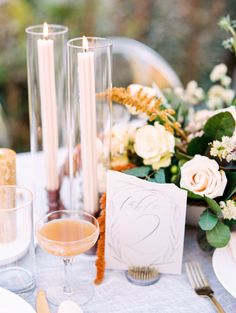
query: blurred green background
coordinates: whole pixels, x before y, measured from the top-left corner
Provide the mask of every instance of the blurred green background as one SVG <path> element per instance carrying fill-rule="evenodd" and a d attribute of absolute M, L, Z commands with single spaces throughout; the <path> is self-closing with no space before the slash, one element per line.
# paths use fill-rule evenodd
<path fill-rule="evenodd" d="M 25 28 L 30 25 L 39 24 L 45 21 L 49 23 L 64 24 L 70 28 L 70 37 L 83 35 L 92 36 L 127 36 L 138 40 L 148 45 L 160 53 L 170 64 L 177 73 L 184 84 L 192 79 L 197 80 L 203 87 L 207 85 L 207 77 L 213 65 L 223 61 L 230 65 L 232 71 L 234 66 L 231 55 L 225 51 L 221 45 L 221 40 L 227 36 L 217 25 L 219 18 L 229 13 L 234 19 L 236 11 L 236 0 L 230 0 L 135 0 L 21 0 L 0 0 L 0 104 L 0 116 L 4 120 L 6 129 L 0 124 L 0 130 L 2 134 L 1 144 L 12 148 L 19 152 L 29 150 L 28 102 L 27 95 L 26 57 L 25 44 Z"/>

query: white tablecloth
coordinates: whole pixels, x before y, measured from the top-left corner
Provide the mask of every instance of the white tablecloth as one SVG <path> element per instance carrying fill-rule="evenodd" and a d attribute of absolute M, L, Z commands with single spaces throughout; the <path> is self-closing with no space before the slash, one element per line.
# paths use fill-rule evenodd
<path fill-rule="evenodd" d="M 95 295 L 91 302 L 84 307 L 84 313 L 183 313 L 210 313 L 216 312 L 208 300 L 197 296 L 190 286 L 184 270 L 182 275 L 162 275 L 158 283 L 148 287 L 144 287 L 136 286 L 128 282 L 123 272 L 113 271 L 107 271 L 104 282 L 100 285 L 95 287 Z M 185 237 L 184 262 L 193 260 L 197 260 L 201 263 L 218 300 L 222 305 L 227 313 L 236 313 L 236 301 L 222 286 L 217 280 L 212 268 L 211 259 L 211 254 L 201 251 L 196 241 L 196 230 L 187 228 Z M 95 276 L 94 257 L 82 256 L 75 259 L 74 270 L 74 275 L 80 275 L 90 279 L 92 283 Z M 32 184 L 31 173 L 27 168 L 29 167 L 29 154 L 22 154 L 17 157 L 18 183 L 31 188 Z M 38 277 L 46 269 L 49 273 L 53 272 L 57 258 L 45 253 L 40 249 L 37 249 L 37 259 L 40 260 L 40 268 L 38 268 Z M 36 289 L 27 299 L 34 307 L 35 301 Z M 52 313 L 56 313 L 58 308 L 51 306 Z M 48 280 L 48 284 L 53 284 L 53 281 Z"/>

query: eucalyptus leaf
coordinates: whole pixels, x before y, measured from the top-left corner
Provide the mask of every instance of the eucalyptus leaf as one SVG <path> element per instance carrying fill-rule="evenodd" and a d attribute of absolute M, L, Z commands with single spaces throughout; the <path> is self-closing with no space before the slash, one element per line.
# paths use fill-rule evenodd
<path fill-rule="evenodd" d="M 154 178 L 157 183 L 165 183 L 166 181 L 165 173 L 164 169 L 160 169 L 155 173 Z"/>
<path fill-rule="evenodd" d="M 150 166 L 142 166 L 138 167 L 135 167 L 124 171 L 123 173 L 134 176 L 142 178 L 145 178 L 150 172 L 152 170 Z"/>
<path fill-rule="evenodd" d="M 208 137 L 203 135 L 202 137 L 196 137 L 191 140 L 188 146 L 187 151 L 188 155 L 194 156 L 195 154 L 199 154 L 204 155 L 207 149 L 210 142 L 212 141 L 211 138 Z"/>
<path fill-rule="evenodd" d="M 221 208 L 217 202 L 216 201 L 205 196 L 204 199 L 208 205 L 212 212 L 213 212 L 218 215 L 221 214 Z"/>
<path fill-rule="evenodd" d="M 199 227 L 197 234 L 197 241 L 199 245 L 202 250 L 208 252 L 213 250 L 213 248 L 208 242 L 206 236 L 206 231 L 204 231 L 200 228 Z"/>
<path fill-rule="evenodd" d="M 212 246 L 215 248 L 219 248 L 223 247 L 227 245 L 230 239 L 230 228 L 226 225 L 221 222 L 218 222 L 215 227 L 211 230 L 206 231 L 206 235 L 207 239 L 211 246 Z"/>
<path fill-rule="evenodd" d="M 235 127 L 235 121 L 231 113 L 229 112 L 222 112 L 215 115 L 208 119 L 208 120 L 204 127 L 204 132 L 206 137 L 209 137 L 213 140 L 221 140 L 223 136 L 227 136 L 231 137 L 233 135 Z"/>
<path fill-rule="evenodd" d="M 150 183 L 151 182 L 157 183 L 156 182 L 154 178 L 149 178 L 147 179 Z"/>
<path fill-rule="evenodd" d="M 218 221 L 218 220 L 217 216 L 213 214 L 210 210 L 206 209 L 201 215 L 199 220 L 199 224 L 202 230 L 212 230 L 216 225 Z"/>

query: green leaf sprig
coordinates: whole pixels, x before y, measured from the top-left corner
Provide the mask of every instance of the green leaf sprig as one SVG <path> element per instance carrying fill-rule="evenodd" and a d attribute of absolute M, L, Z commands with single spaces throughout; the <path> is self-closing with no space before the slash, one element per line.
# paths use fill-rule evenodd
<path fill-rule="evenodd" d="M 228 15 L 226 16 L 221 18 L 221 19 L 219 22 L 219 26 L 231 35 L 230 38 L 227 39 L 222 42 L 224 43 L 222 43 L 225 49 L 228 49 L 235 53 L 236 56 L 236 20 L 231 20 L 230 16 Z"/>

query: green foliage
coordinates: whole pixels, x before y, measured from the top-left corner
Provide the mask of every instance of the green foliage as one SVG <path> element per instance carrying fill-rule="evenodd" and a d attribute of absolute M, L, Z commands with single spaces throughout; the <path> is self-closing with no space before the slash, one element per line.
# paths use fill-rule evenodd
<path fill-rule="evenodd" d="M 188 155 L 193 156 L 196 154 L 199 154 L 204 155 L 208 147 L 209 143 L 212 140 L 204 135 L 201 137 L 197 137 L 192 139 L 188 146 L 187 151 Z"/>
<path fill-rule="evenodd" d="M 183 152 L 178 149 L 176 149 L 175 156 L 178 160 L 185 160 L 187 161 L 192 159 L 192 156 L 187 154 Z"/>
<path fill-rule="evenodd" d="M 178 164 L 180 169 L 188 160 L 184 159 L 180 160 L 179 160 Z"/>
<path fill-rule="evenodd" d="M 152 169 L 150 166 L 142 166 L 138 167 L 135 167 L 124 171 L 124 173 L 130 175 L 135 176 L 141 178 L 146 178 L 144 177 L 148 176 Z"/>
<path fill-rule="evenodd" d="M 170 169 L 171 174 L 175 175 L 178 174 L 179 170 L 179 167 L 176 165 L 172 165 Z"/>
<path fill-rule="evenodd" d="M 123 171 L 123 173 L 141 178 L 146 179 L 151 182 L 160 183 L 166 183 L 166 174 L 164 169 L 160 169 L 157 171 L 153 171 L 151 167 L 149 166 L 139 166 L 141 167 L 137 167 L 133 168 Z"/>
<path fill-rule="evenodd" d="M 200 217 L 199 224 L 202 230 L 206 231 L 207 230 L 211 230 L 215 227 L 218 222 L 218 220 L 217 216 L 214 215 L 211 211 L 207 209 L 202 213 Z"/>
<path fill-rule="evenodd" d="M 196 154 L 206 155 L 209 145 L 209 143 L 215 140 L 221 140 L 223 136 L 227 136 L 231 137 L 233 134 L 235 127 L 235 121 L 231 113 L 227 112 L 221 112 L 208 119 L 208 120 L 204 127 L 204 132 L 203 136 L 194 138 L 191 141 L 188 145 L 187 152 L 188 156 L 193 156 Z M 184 156 L 182 157 L 186 159 L 186 155 L 182 155 Z"/>
<path fill-rule="evenodd" d="M 165 183 L 166 181 L 165 171 L 164 169 L 160 169 L 155 173 L 154 178 L 155 182 L 158 183 Z"/>
<path fill-rule="evenodd" d="M 188 190 L 186 190 L 188 193 L 188 198 L 195 200 L 204 200 L 204 197 Z M 182 189 L 184 189 L 183 187 Z"/>
<path fill-rule="evenodd" d="M 223 247 L 227 245 L 230 239 L 230 229 L 228 226 L 221 222 L 218 222 L 214 228 L 206 231 L 206 235 L 207 239 L 211 246 L 215 248 L 219 248 Z"/>
<path fill-rule="evenodd" d="M 208 205 L 212 212 L 213 212 L 217 215 L 221 215 L 221 209 L 217 202 L 213 199 L 211 199 L 205 196 L 204 199 Z"/>
<path fill-rule="evenodd" d="M 205 136 L 210 137 L 211 141 L 216 140 L 221 140 L 223 136 L 227 136 L 231 137 L 233 135 L 235 127 L 235 121 L 231 113 L 227 112 L 221 112 L 211 117 L 207 122 L 204 127 L 204 130 Z"/>
<path fill-rule="evenodd" d="M 206 231 L 203 231 L 200 227 L 198 230 L 197 237 L 197 241 L 199 245 L 202 250 L 208 252 L 213 250 L 213 248 L 209 243 L 207 240 L 206 235 Z"/>
<path fill-rule="evenodd" d="M 226 173 L 227 179 L 228 181 L 227 186 L 224 193 L 224 198 L 226 199 L 230 199 L 232 197 L 235 192 L 236 194 L 236 172 L 230 171 L 232 172 L 228 172 Z"/>
<path fill-rule="evenodd" d="M 221 19 L 219 22 L 219 26 L 231 35 L 231 37 L 223 41 L 223 43 L 222 43 L 225 49 L 228 49 L 235 53 L 236 56 L 236 20 L 232 20 L 229 15 L 226 16 L 221 18 Z"/>

